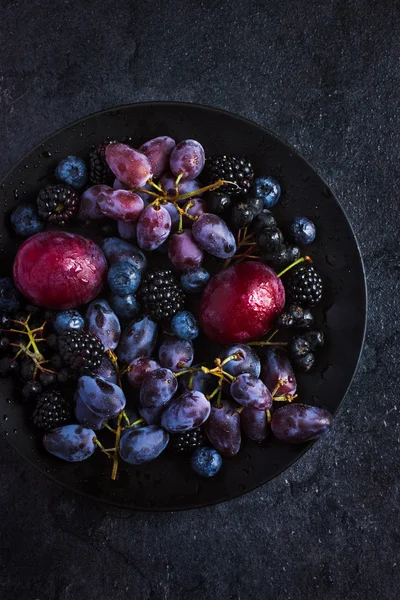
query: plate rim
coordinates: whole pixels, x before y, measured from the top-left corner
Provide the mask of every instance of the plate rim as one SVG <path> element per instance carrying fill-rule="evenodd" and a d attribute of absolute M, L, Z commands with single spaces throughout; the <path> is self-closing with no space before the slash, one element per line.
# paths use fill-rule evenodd
<path fill-rule="evenodd" d="M 217 115 L 222 114 L 239 120 L 251 126 L 256 127 L 282 144 L 290 151 L 302 159 L 312 171 L 317 174 L 331 194 L 341 211 L 349 227 L 355 243 L 360 264 L 363 281 L 362 294 L 363 323 L 362 336 L 356 363 L 352 375 L 344 393 L 336 409 L 332 414 L 336 415 L 341 409 L 358 371 L 365 344 L 368 319 L 368 288 L 364 262 L 359 243 L 352 224 L 343 206 L 320 172 L 295 148 L 286 140 L 264 126 L 248 118 L 231 111 L 204 104 L 187 102 L 156 100 L 158 101 L 145 101 L 114 106 L 90 113 L 85 116 L 70 122 L 43 138 L 34 146 L 17 160 L 0 180 L 0 185 L 4 184 L 13 171 L 28 157 L 42 146 L 50 139 L 88 120 L 102 116 L 109 113 L 140 107 L 160 106 L 204 109 Z M 54 475 L 25 454 L 16 446 L 12 442 L 10 436 L 3 436 L 3 438 L 14 451 L 38 471 L 52 481 L 66 489 L 95 502 L 125 510 L 145 513 L 154 512 L 161 513 L 197 510 L 235 500 L 258 489 L 284 473 L 303 457 L 306 452 L 319 440 L 310 441 L 277 475 L 272 474 L 263 481 L 251 488 L 240 492 L 226 499 L 218 499 L 188 507 L 183 506 L 157 507 L 129 507 L 116 501 L 97 497 L 89 492 L 78 490 L 68 483 L 61 481 Z"/>

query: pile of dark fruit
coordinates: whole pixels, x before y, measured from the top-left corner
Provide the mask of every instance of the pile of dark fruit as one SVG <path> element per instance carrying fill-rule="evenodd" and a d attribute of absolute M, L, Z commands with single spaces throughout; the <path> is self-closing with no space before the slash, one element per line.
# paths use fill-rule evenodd
<path fill-rule="evenodd" d="M 315 239 L 315 225 L 304 216 L 293 221 L 286 241 L 270 209 L 280 200 L 280 185 L 271 177 L 256 177 L 248 158 L 220 155 L 206 159 L 202 145 L 193 139 L 178 143 L 166 136 L 148 141 L 137 150 L 130 145 L 108 140 L 92 150 L 88 167 L 83 159 L 69 155 L 56 167 L 57 182 L 41 189 L 36 204 L 21 204 L 12 212 L 11 223 L 16 233 L 26 238 L 15 258 L 12 277 L 0 278 L 0 375 L 14 377 L 17 398 L 25 402 L 34 426 L 44 432 L 43 445 L 49 453 L 71 462 L 85 460 L 97 449 L 112 460 L 112 479 L 117 476 L 119 458 L 135 466 L 155 459 L 168 447 L 171 451 L 190 452 L 193 471 L 206 477 L 216 475 L 224 458 L 238 454 L 243 436 L 260 443 L 272 436 L 289 443 L 303 443 L 317 438 L 332 427 L 332 415 L 324 409 L 296 402 L 296 371 L 310 371 L 324 342 L 323 333 L 314 327 L 313 309 L 322 298 L 322 280 L 308 256 L 302 257 L 300 247 Z M 104 238 L 102 248 L 84 237 L 64 231 L 74 220 L 88 226 L 116 220 L 119 236 Z M 212 364 L 199 364 L 196 346 L 199 334 L 207 336 L 216 348 Z M 155 250 L 168 255 L 168 269 L 147 264 Z M 199 306 L 196 316 L 187 307 Z"/>

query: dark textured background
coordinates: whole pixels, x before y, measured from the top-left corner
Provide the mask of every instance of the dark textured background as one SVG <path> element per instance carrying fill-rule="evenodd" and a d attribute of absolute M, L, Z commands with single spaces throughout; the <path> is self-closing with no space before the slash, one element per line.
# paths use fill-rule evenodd
<path fill-rule="evenodd" d="M 356 231 L 365 262 L 369 291 L 369 322 L 366 346 L 357 376 L 337 418 L 335 433 L 320 441 L 295 466 L 269 484 L 244 497 L 216 507 L 184 513 L 137 514 L 94 505 L 43 478 L 0 439 L 0 597 L 9 600 L 93 600 L 134 598 L 138 600 L 245 600 L 267 598 L 287 600 L 398 599 L 400 591 L 399 470 L 398 359 L 400 253 L 398 243 L 398 194 L 400 135 L 399 91 L 400 3 L 368 0 L 270 0 L 138 2 L 102 0 L 42 2 L 1 0 L 0 169 L 3 175 L 22 155 L 51 132 L 88 113 L 119 104 L 148 100 L 192 101 L 222 107 L 259 122 L 295 146 L 326 178 L 345 208 Z"/>

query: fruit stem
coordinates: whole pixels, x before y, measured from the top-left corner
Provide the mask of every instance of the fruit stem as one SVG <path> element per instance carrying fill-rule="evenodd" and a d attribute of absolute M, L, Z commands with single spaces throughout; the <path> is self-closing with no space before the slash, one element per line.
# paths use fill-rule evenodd
<path fill-rule="evenodd" d="M 117 383 L 120 388 L 122 388 L 121 373 L 119 366 L 117 357 L 114 352 L 110 349 L 106 351 L 106 353 L 110 359 L 113 365 L 116 372 L 117 379 Z"/>
<path fill-rule="evenodd" d="M 297 394 L 295 395 L 288 394 L 281 396 L 277 396 L 273 397 L 273 401 L 278 401 L 287 402 L 291 403 L 298 395 Z"/>
<path fill-rule="evenodd" d="M 249 346 L 263 346 L 267 345 L 276 346 L 286 346 L 289 344 L 286 342 L 273 342 L 271 341 L 273 337 L 277 334 L 279 330 L 277 329 L 273 331 L 273 332 L 267 339 L 263 341 L 249 342 L 248 343 Z"/>
<path fill-rule="evenodd" d="M 286 384 L 288 380 L 286 379 L 279 379 L 277 384 L 272 393 L 272 395 L 273 399 L 275 395 L 282 385 Z"/>
<path fill-rule="evenodd" d="M 216 362 L 214 363 L 218 366 L 220 366 L 222 367 L 226 364 L 232 360 L 236 360 L 235 361 L 241 358 L 244 358 L 243 354 L 239 351 L 231 355 L 226 358 L 221 362 L 219 358 L 215 360 L 219 362 L 218 363 Z"/>
<path fill-rule="evenodd" d="M 116 434 L 116 430 L 110 427 L 108 423 L 107 422 L 103 422 L 103 426 L 110 431 L 115 434 Z"/>
<path fill-rule="evenodd" d="M 153 180 L 150 179 L 146 182 L 151 185 L 156 189 L 163 194 L 164 194 L 164 192 L 162 188 L 153 181 Z"/>
<path fill-rule="evenodd" d="M 183 200 L 193 197 L 197 196 L 207 191 L 213 191 L 217 189 L 226 183 L 228 183 L 232 184 L 234 183 L 223 180 L 218 180 L 218 181 L 196 190 L 175 196 L 173 199 L 176 201 Z M 238 188 L 237 184 L 233 184 Z"/>
<path fill-rule="evenodd" d="M 272 416 L 271 413 L 271 411 L 269 410 L 264 411 L 266 412 L 267 419 L 268 423 L 271 423 Z"/>
<path fill-rule="evenodd" d="M 121 411 L 118 416 L 117 427 L 115 437 L 115 450 L 113 458 L 113 466 L 111 475 L 111 479 L 115 481 L 117 476 L 118 468 L 118 458 L 119 446 L 121 434 L 122 428 L 121 430 L 122 411 Z"/>
<path fill-rule="evenodd" d="M 304 256 L 306 257 L 301 257 L 301 258 L 295 261 L 283 270 L 277 275 L 277 277 L 281 277 L 287 272 L 294 267 L 301 263 L 305 261 L 312 263 L 313 262 L 311 258 L 308 256 Z"/>
<path fill-rule="evenodd" d="M 178 187 L 181 180 L 183 176 L 183 173 L 180 173 L 177 177 L 175 181 L 175 192 L 177 197 L 179 194 L 179 192 Z"/>
<path fill-rule="evenodd" d="M 150 195 L 151 196 L 158 198 L 160 194 L 149 190 L 146 190 L 142 188 L 134 188 L 132 191 Z"/>
<path fill-rule="evenodd" d="M 93 441 L 99 448 L 100 448 L 101 452 L 105 454 L 107 457 L 111 459 L 112 457 L 108 450 L 104 448 L 104 447 L 99 440 L 95 437 L 94 436 Z"/>
<path fill-rule="evenodd" d="M 121 428 L 122 432 L 123 431 L 130 428 L 134 427 L 142 423 L 146 424 L 146 423 L 145 419 L 141 418 L 140 418 L 134 422 L 130 423 L 126 426 Z"/>

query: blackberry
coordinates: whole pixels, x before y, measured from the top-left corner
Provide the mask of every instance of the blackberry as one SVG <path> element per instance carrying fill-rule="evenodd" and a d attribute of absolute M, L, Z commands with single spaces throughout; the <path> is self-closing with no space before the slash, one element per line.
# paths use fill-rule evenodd
<path fill-rule="evenodd" d="M 105 150 L 108 145 L 115 142 L 115 140 L 106 139 L 103 143 L 98 146 L 93 148 L 89 156 L 89 180 L 91 185 L 103 184 L 112 185 L 115 177 L 108 165 L 105 158 Z"/>
<path fill-rule="evenodd" d="M 219 178 L 236 184 L 236 186 L 225 184 L 218 189 L 219 193 L 224 192 L 228 193 L 232 196 L 249 193 L 254 179 L 254 172 L 251 164 L 246 157 L 240 156 L 212 156 L 206 159 L 205 166 L 202 174 L 205 183 L 210 184 L 216 182 Z"/>
<path fill-rule="evenodd" d="M 293 272 L 288 274 L 285 284 L 285 288 L 288 302 L 294 304 L 302 306 L 313 306 L 320 302 L 322 295 L 322 289 L 323 287 L 321 277 L 315 269 L 313 265 L 307 264 L 303 264 Z"/>
<path fill-rule="evenodd" d="M 169 445 L 172 450 L 180 452 L 186 452 L 195 450 L 196 448 L 205 444 L 206 442 L 206 438 L 201 428 L 195 429 L 176 434 L 171 435 Z"/>
<path fill-rule="evenodd" d="M 73 219 L 76 215 L 79 207 L 79 194 L 71 187 L 64 184 L 57 184 L 55 185 L 49 185 L 41 189 L 37 198 L 37 203 L 39 215 L 42 219 L 52 224 L 63 226 Z"/>
<path fill-rule="evenodd" d="M 80 331 L 68 331 L 59 336 L 59 351 L 60 355 L 71 374 L 79 375 L 91 372 L 100 366 L 102 357 L 104 353 L 104 348 L 99 339 L 89 333 Z"/>
<path fill-rule="evenodd" d="M 72 411 L 71 404 L 64 399 L 58 390 L 50 390 L 43 393 L 39 396 L 38 401 L 32 415 L 32 419 L 35 426 L 46 431 L 50 430 L 67 422 L 72 416 Z"/>
<path fill-rule="evenodd" d="M 184 309 L 185 299 L 185 295 L 172 271 L 168 269 L 154 269 L 146 273 L 142 280 L 142 283 L 139 289 L 139 296 L 147 314 L 156 321 L 170 320 L 176 314 L 180 312 Z"/>

